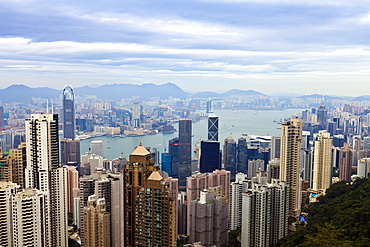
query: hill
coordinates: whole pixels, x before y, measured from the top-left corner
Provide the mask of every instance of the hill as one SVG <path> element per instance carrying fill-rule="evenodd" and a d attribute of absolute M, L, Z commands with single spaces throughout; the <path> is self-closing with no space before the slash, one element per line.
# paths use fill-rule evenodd
<path fill-rule="evenodd" d="M 292 235 L 286 237 L 278 242 L 277 246 L 369 246 L 370 240 L 370 179 L 361 179 L 351 183 L 342 182 L 335 184 L 327 190 L 327 196 L 320 198 L 319 202 L 310 205 L 304 211 L 308 213 L 308 223 L 306 227 L 298 226 L 297 231 Z"/>

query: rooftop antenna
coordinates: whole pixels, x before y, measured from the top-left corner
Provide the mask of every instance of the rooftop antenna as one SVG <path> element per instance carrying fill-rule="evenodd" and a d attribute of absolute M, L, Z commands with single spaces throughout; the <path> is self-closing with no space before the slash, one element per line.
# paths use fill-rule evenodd
<path fill-rule="evenodd" d="M 51 113 L 54 114 L 53 107 L 53 99 L 51 99 Z"/>
<path fill-rule="evenodd" d="M 47 109 L 46 113 L 49 113 L 49 109 L 48 100 L 47 98 L 46 106 L 47 104 Z"/>

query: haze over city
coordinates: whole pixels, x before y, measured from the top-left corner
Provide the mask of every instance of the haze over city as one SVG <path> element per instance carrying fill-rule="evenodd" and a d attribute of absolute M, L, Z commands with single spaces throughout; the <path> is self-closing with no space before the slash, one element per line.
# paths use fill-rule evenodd
<path fill-rule="evenodd" d="M 1 79 L 0 88 L 5 88 L 13 84 L 24 84 L 31 87 L 47 86 L 60 90 L 66 83 L 77 86 L 122 83 L 140 84 L 147 83 L 161 84 L 172 82 L 189 92 L 209 91 L 224 92 L 231 88 L 260 91 L 267 94 L 284 93 L 310 94 L 314 93 L 355 96 L 366 94 L 368 90 L 369 64 L 369 31 L 370 20 L 368 1 L 263 1 L 241 0 L 229 1 L 215 0 L 193 1 L 91 1 L 87 2 L 65 1 L 16 1 L 0 0 L 0 73 Z"/>

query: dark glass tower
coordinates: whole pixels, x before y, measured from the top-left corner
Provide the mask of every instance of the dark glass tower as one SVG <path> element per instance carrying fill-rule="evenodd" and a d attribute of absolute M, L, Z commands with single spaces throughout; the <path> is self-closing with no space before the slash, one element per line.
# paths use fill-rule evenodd
<path fill-rule="evenodd" d="M 63 92 L 63 109 L 62 116 L 63 126 L 63 130 L 64 138 L 73 140 L 75 137 L 75 119 L 74 98 L 73 87 L 68 85 L 64 87 Z"/>
<path fill-rule="evenodd" d="M 191 175 L 191 149 L 192 127 L 192 120 L 190 119 L 183 119 L 179 120 L 179 137 L 178 160 L 178 170 L 179 186 L 186 186 L 186 177 L 187 177 Z"/>
<path fill-rule="evenodd" d="M 170 139 L 169 142 L 169 153 L 171 156 L 171 176 L 174 178 L 178 178 L 178 173 L 179 155 L 179 138 L 175 137 L 177 138 Z"/>
<path fill-rule="evenodd" d="M 208 140 L 214 141 L 218 141 L 219 130 L 218 117 L 216 115 L 212 114 L 213 115 L 209 115 L 208 120 Z"/>
<path fill-rule="evenodd" d="M 201 144 L 200 168 L 200 173 L 210 173 L 216 170 L 216 169 L 220 170 L 221 168 L 221 158 L 220 143 L 216 141 L 211 141 L 207 140 L 209 141 L 202 141 Z"/>

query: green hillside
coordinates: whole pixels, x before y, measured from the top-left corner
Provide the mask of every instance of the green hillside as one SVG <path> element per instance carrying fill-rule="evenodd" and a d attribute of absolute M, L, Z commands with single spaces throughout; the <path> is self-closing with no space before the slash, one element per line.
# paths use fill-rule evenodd
<path fill-rule="evenodd" d="M 370 246 L 370 179 L 361 179 L 351 183 L 341 182 L 333 185 L 327 192 L 327 196 L 320 198 L 319 202 L 312 204 L 303 210 L 308 213 L 308 225 L 305 227 L 299 226 L 296 233 L 286 237 L 279 242 L 276 246 Z"/>

